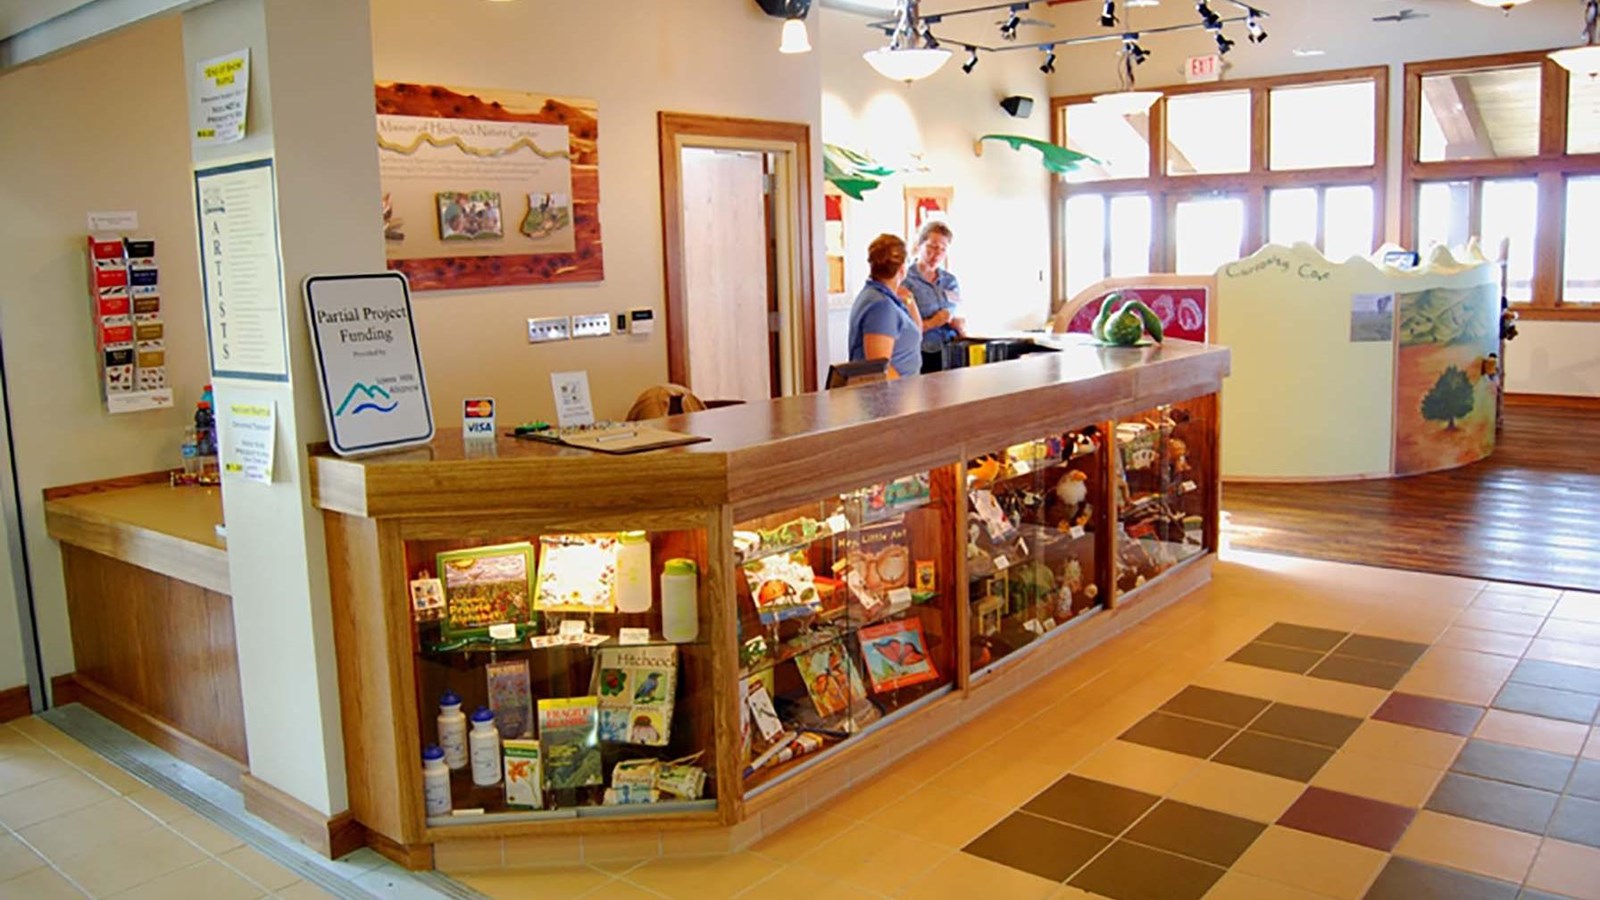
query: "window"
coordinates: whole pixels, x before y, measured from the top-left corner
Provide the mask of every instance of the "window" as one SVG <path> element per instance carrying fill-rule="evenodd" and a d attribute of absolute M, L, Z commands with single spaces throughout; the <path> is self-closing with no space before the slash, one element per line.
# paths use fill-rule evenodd
<path fill-rule="evenodd" d="M 1170 87 L 1149 111 L 1132 117 L 1109 111 L 1086 96 L 1053 100 L 1054 132 L 1064 145 L 1097 158 L 1098 163 L 1056 180 L 1056 287 L 1062 302 L 1103 278 L 1159 272 L 1207 273 L 1258 248 L 1265 241 L 1310 243 L 1337 259 L 1372 252 L 1377 242 L 1385 163 L 1384 136 L 1388 69 L 1377 67 L 1300 76 Z"/>
<path fill-rule="evenodd" d="M 1600 82 L 1569 74 L 1539 51 L 1490 57 L 1418 63 L 1407 65 L 1405 182 L 1402 187 L 1402 242 L 1424 253 L 1439 243 L 1458 249 L 1476 236 L 1485 255 L 1504 263 L 1507 298 L 1530 319 L 1600 318 L 1600 232 Z"/>

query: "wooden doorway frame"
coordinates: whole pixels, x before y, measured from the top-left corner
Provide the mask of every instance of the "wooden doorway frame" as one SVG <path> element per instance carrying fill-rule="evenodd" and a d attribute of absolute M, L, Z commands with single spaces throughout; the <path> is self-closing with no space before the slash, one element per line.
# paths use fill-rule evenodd
<path fill-rule="evenodd" d="M 813 199 L 811 128 L 803 123 L 712 116 L 662 111 L 658 118 L 666 296 L 665 313 L 669 381 L 687 386 L 690 376 L 687 349 L 685 246 L 683 227 L 681 150 L 686 147 L 712 149 L 753 150 L 777 154 L 788 159 L 786 176 L 778 190 L 782 209 L 777 222 L 779 232 L 778 263 L 780 298 L 788 296 L 787 308 L 799 313 L 792 319 L 789 351 L 797 358 L 798 392 L 817 390 L 815 272 L 812 211 Z"/>

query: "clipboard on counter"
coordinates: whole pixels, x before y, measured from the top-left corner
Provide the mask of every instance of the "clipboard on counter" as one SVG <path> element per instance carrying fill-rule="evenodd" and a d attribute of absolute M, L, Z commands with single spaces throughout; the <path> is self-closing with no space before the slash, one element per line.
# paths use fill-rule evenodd
<path fill-rule="evenodd" d="M 618 426 L 563 431 L 558 429 L 520 434 L 516 436 L 582 449 L 618 455 L 642 452 L 709 441 L 709 437 L 681 433 L 639 424 L 623 424 Z"/>

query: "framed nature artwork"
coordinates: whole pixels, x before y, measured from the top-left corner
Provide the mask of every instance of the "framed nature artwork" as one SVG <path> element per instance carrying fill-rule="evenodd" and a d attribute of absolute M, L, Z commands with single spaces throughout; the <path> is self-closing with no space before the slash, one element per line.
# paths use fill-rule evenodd
<path fill-rule="evenodd" d="M 922 227 L 928 222 L 935 220 L 948 220 L 954 191 L 953 187 L 909 187 L 904 188 L 905 198 L 906 228 L 906 241 L 912 250 Z"/>
<path fill-rule="evenodd" d="M 437 555 L 436 567 L 444 588 L 445 609 L 441 621 L 441 635 L 447 639 L 484 637 L 491 626 L 505 623 L 520 624 L 531 622 L 534 552 L 532 545 L 525 542 L 442 552 Z"/>
<path fill-rule="evenodd" d="M 598 108 L 594 101 L 513 91 L 382 82 L 375 88 L 382 203 L 382 225 L 389 268 L 405 273 L 413 290 L 423 291 L 504 285 L 602 281 L 604 274 L 599 217 Z"/>
<path fill-rule="evenodd" d="M 825 252 L 828 276 L 828 293 L 833 296 L 847 293 L 844 209 L 844 195 L 830 185 L 824 189 L 825 223 Z"/>

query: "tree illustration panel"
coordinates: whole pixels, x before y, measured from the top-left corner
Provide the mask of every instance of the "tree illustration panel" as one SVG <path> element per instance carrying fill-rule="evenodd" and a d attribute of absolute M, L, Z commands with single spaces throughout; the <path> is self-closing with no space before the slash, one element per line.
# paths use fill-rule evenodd
<path fill-rule="evenodd" d="M 1456 467 L 1487 457 L 1493 450 L 1497 383 L 1483 372 L 1486 358 L 1498 352 L 1499 297 L 1493 285 L 1484 284 L 1465 288 L 1434 288 L 1399 295 L 1399 327 L 1396 376 L 1395 474 L 1408 475 Z"/>

